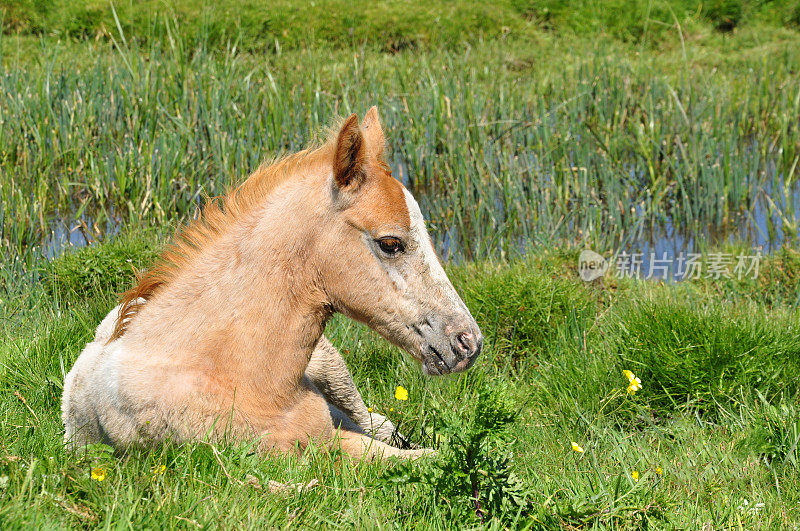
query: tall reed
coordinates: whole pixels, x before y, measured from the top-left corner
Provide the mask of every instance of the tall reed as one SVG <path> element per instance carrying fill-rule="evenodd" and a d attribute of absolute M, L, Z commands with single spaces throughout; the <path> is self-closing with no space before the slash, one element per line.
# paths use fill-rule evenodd
<path fill-rule="evenodd" d="M 402 53 L 390 56 L 365 51 L 294 53 L 261 58 L 238 53 L 233 45 L 223 52 L 210 52 L 201 42 L 187 42 L 168 30 L 146 48 L 120 40 L 113 54 L 99 53 L 92 64 L 72 65 L 57 48 L 46 47 L 38 64 L 6 58 L 0 81 L 0 204 L 3 253 L 16 254 L 46 242 L 54 219 L 78 220 L 90 234 L 120 223 L 161 224 L 190 215 L 205 194 L 216 195 L 254 169 L 265 157 L 301 149 L 335 117 L 379 105 L 392 149 L 392 168 L 417 196 L 429 217 L 436 242 L 446 257 L 467 259 L 524 251 L 529 243 L 556 240 L 612 249 L 643 236 L 650 227 L 666 223 L 688 232 L 736 226 L 756 203 L 769 195 L 768 206 L 785 233 L 796 238 L 799 206 L 791 192 L 800 168 L 800 82 L 795 74 L 800 56 L 794 51 L 752 63 L 746 76 L 702 70 L 664 76 L 649 60 L 632 61 L 596 53 L 568 68 L 495 59 L 502 49 L 491 43 L 465 52 Z"/>

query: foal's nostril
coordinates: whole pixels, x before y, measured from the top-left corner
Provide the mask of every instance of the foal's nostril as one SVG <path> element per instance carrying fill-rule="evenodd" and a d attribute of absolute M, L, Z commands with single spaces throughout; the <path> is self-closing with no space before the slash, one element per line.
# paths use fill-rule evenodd
<path fill-rule="evenodd" d="M 466 357 L 471 356 L 477 349 L 476 341 L 473 334 L 469 332 L 462 332 L 457 335 L 456 340 L 456 346 L 459 353 Z"/>

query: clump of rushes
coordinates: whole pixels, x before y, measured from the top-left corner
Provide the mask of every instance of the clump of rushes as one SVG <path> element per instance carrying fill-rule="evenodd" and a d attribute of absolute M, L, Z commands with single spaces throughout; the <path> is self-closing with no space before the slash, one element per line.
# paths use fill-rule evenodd
<path fill-rule="evenodd" d="M 462 521 L 468 519 L 508 521 L 526 513 L 530 505 L 530 497 L 521 479 L 515 474 L 509 427 L 515 422 L 518 412 L 507 386 L 492 386 L 482 383 L 473 400 L 465 399 L 464 404 L 475 404 L 471 411 L 446 411 L 436 407 L 437 431 L 441 444 L 435 457 L 400 463 L 388 471 L 384 477 L 386 482 L 394 486 L 417 484 L 429 490 L 451 513 L 450 517 Z"/>
<path fill-rule="evenodd" d="M 154 227 L 189 218 L 204 197 L 218 195 L 253 171 L 266 157 L 299 150 L 336 117 L 378 103 L 391 147 L 388 161 L 395 175 L 418 198 L 442 258 L 474 259 L 518 254 L 542 239 L 588 244 L 598 251 L 617 249 L 648 237 L 649 227 L 694 232 L 699 227 L 727 231 L 747 221 L 760 200 L 770 212 L 765 233 L 798 235 L 798 204 L 789 184 L 796 183 L 800 137 L 797 126 L 797 54 L 787 40 L 786 52 L 730 58 L 712 74 L 703 62 L 688 58 L 677 68 L 660 69 L 646 51 L 634 64 L 614 48 L 573 61 L 581 52 L 536 62 L 522 74 L 506 61 L 488 75 L 483 64 L 497 52 L 488 42 L 467 53 L 444 50 L 395 56 L 392 68 L 381 69 L 382 55 L 367 53 L 354 62 L 351 55 L 307 54 L 274 56 L 267 64 L 233 46 L 225 51 L 213 50 L 201 38 L 196 46 L 174 47 L 156 39 L 147 48 L 130 39 L 103 53 L 88 67 L 53 46 L 44 60 L 0 65 L 0 161 L 4 169 L 0 196 L 0 252 L 15 255 L 67 237 L 53 230 L 77 228 L 90 242 L 135 223 Z M 543 50 L 519 43 L 507 52 L 512 57 L 538 57 Z"/>

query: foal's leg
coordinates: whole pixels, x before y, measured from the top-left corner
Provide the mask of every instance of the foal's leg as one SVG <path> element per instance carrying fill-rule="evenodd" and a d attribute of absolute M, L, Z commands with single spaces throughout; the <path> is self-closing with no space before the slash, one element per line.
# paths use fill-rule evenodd
<path fill-rule="evenodd" d="M 350 418 L 331 404 L 328 405 L 334 428 L 338 429 L 334 444 L 337 440 L 344 452 L 354 458 L 371 460 L 391 457 L 408 458 L 417 458 L 435 451 L 430 449 L 403 449 L 397 448 L 363 433 L 362 429 L 354 424 Z"/>
<path fill-rule="evenodd" d="M 407 459 L 413 459 L 435 453 L 433 449 L 400 449 L 368 436 L 350 431 L 340 430 L 338 437 L 342 450 L 349 455 L 357 459 L 366 459 L 371 460 L 392 457 L 397 457 Z"/>
<path fill-rule="evenodd" d="M 407 447 L 408 443 L 391 422 L 385 417 L 376 413 L 370 413 L 355 385 L 342 357 L 336 348 L 328 340 L 323 335 L 313 353 L 305 373 L 308 378 L 325 397 L 329 403 L 349 417 L 360 429 L 381 441 L 403 447 Z"/>
<path fill-rule="evenodd" d="M 423 449 L 405 450 L 394 447 L 363 433 L 348 416 L 326 401 L 324 396 L 306 379 L 302 384 L 297 400 L 286 412 L 285 418 L 290 418 L 289 422 L 274 426 L 265 430 L 261 448 L 267 453 L 274 450 L 291 451 L 299 441 L 301 448 L 314 439 L 333 448 L 340 448 L 347 455 L 357 460 L 365 459 L 370 460 L 390 457 L 415 458 L 435 452 L 433 450 Z"/>

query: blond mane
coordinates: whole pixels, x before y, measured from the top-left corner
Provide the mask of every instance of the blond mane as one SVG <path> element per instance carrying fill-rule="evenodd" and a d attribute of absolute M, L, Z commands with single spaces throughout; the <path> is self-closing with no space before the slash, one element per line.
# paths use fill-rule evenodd
<path fill-rule="evenodd" d="M 137 284 L 120 296 L 120 310 L 109 343 L 121 337 L 131 319 L 148 299 L 169 283 L 212 242 L 218 238 L 229 227 L 264 201 L 279 185 L 326 158 L 333 159 L 332 151 L 335 146 L 335 130 L 331 128 L 327 140 L 319 146 L 312 146 L 301 151 L 284 157 L 265 162 L 243 182 L 222 196 L 209 198 L 197 215 L 185 226 L 179 228 L 172 243 L 167 245 L 153 266 L 142 274 L 137 273 Z"/>

